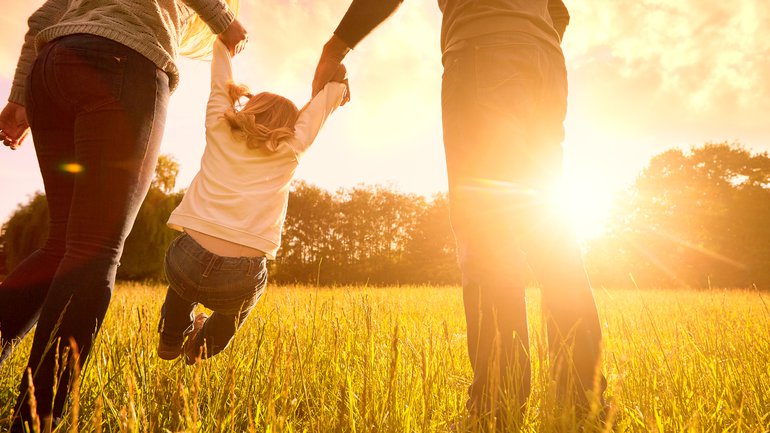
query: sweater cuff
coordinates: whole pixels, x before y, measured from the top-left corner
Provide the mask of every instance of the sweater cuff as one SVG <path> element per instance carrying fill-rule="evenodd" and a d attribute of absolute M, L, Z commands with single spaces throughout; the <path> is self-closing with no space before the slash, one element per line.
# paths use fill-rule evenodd
<path fill-rule="evenodd" d="M 210 28 L 214 34 L 219 34 L 225 31 L 235 18 L 235 15 L 225 3 L 216 2 L 214 7 L 200 15 L 203 20 Z"/>
<path fill-rule="evenodd" d="M 10 94 L 8 98 L 8 101 L 24 106 L 25 104 L 25 88 L 22 86 L 12 86 Z"/>

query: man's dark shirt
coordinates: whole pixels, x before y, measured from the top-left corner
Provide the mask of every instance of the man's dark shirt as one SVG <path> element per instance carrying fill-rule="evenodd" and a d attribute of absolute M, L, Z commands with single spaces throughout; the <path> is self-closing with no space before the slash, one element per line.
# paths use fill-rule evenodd
<path fill-rule="evenodd" d="M 540 38 L 545 42 L 558 47 L 569 20 L 569 13 L 562 0 L 438 0 L 443 14 L 441 37 L 442 52 L 448 51 L 460 41 L 485 34 L 508 31 L 524 32 Z M 401 5 L 401 0 L 354 0 L 334 33 L 352 48 L 372 30 L 391 15 Z"/>

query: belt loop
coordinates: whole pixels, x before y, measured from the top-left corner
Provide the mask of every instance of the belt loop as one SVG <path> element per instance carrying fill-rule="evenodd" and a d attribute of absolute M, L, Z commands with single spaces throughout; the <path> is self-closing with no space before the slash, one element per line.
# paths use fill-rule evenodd
<path fill-rule="evenodd" d="M 211 254 L 211 256 L 210 260 L 205 269 L 202 275 L 204 278 L 208 277 L 210 272 L 214 266 L 217 259 L 217 255 Z"/>

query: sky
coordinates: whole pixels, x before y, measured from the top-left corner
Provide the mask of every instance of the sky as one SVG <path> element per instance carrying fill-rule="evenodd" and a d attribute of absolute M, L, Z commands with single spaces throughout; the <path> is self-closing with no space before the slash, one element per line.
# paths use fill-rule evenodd
<path fill-rule="evenodd" d="M 652 156 L 672 147 L 685 149 L 709 142 L 738 142 L 754 152 L 770 151 L 770 41 L 765 32 L 770 19 L 770 3 L 766 0 L 598 0 L 586 1 L 564 0 L 572 16 L 563 44 L 568 67 L 570 91 L 565 143 L 565 181 L 570 211 L 583 238 L 598 233 L 614 194 L 630 185 Z M 427 195 L 446 190 L 440 107 L 441 66 L 439 44 L 441 16 L 435 1 L 406 0 L 396 14 L 362 41 L 346 58 L 353 100 L 332 116 L 299 168 L 296 177 L 332 191 L 361 184 L 386 184 L 402 191 Z M 266 90 L 287 96 L 300 106 L 310 97 L 310 84 L 320 51 L 349 5 L 349 0 L 242 0 L 241 19 L 251 34 L 248 48 L 234 59 L 235 79 L 258 91 Z M 208 88 L 208 63 L 181 59 L 179 65 L 182 76 L 180 86 L 172 96 L 162 149 L 181 163 L 177 187 L 186 188 L 196 171 L 203 151 L 203 120 Z M 0 150 L 0 221 L 6 221 L 16 207 L 43 188 L 30 139 L 18 151 Z M 38 0 L 5 4 L 0 23 L 0 98 L 6 100 L 29 15 L 43 2 Z"/>

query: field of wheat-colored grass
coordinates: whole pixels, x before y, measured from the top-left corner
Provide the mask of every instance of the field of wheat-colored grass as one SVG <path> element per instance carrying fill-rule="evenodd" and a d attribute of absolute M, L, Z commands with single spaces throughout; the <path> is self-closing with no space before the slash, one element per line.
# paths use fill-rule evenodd
<path fill-rule="evenodd" d="M 185 366 L 183 361 L 162 361 L 156 356 L 157 324 L 164 286 L 119 283 L 104 325 L 91 356 L 76 398 L 60 431 L 74 431 L 71 419 L 76 418 L 77 432 L 451 432 L 467 418 L 464 406 L 471 373 L 466 353 L 465 324 L 459 287 L 322 288 L 304 287 L 270 287 L 228 349 L 196 366 Z M 609 383 L 606 395 L 612 403 L 608 417 L 613 426 L 574 425 L 572 430 L 634 432 L 770 432 L 770 295 L 751 291 L 595 291 L 602 323 L 605 349 L 603 369 Z M 547 369 L 541 360 L 546 352 L 539 311 L 539 291 L 531 288 L 528 292 L 533 370 L 533 389 L 520 431 L 529 432 L 565 431 L 565 425 L 549 397 Z M 5 431 L 16 394 L 16 386 L 32 340 L 28 337 L 0 371 L 0 431 Z"/>

